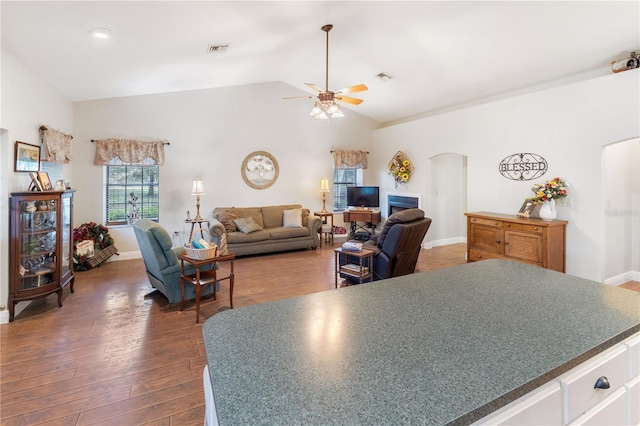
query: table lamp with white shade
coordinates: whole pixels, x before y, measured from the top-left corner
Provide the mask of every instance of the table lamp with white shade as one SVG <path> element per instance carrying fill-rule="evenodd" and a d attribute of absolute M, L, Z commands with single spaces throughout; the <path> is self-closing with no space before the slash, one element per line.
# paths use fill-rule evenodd
<path fill-rule="evenodd" d="M 193 221 L 201 221 L 203 220 L 201 216 L 199 211 L 200 205 L 200 196 L 205 194 L 204 190 L 203 181 L 199 178 L 193 179 L 192 195 L 196 195 L 196 200 L 197 214 Z"/>
<path fill-rule="evenodd" d="M 330 191 L 329 188 L 328 179 L 326 178 L 321 179 L 320 192 L 322 193 L 322 197 L 323 205 L 321 212 L 323 213 L 327 213 L 326 206 L 326 194 Z"/>

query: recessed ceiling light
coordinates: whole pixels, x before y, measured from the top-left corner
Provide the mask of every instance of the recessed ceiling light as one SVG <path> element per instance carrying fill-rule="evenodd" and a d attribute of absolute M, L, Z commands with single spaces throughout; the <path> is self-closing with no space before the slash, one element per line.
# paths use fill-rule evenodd
<path fill-rule="evenodd" d="M 104 39 L 110 38 L 109 37 L 111 32 L 112 31 L 106 28 L 95 28 L 90 31 L 93 36 L 97 38 Z"/>

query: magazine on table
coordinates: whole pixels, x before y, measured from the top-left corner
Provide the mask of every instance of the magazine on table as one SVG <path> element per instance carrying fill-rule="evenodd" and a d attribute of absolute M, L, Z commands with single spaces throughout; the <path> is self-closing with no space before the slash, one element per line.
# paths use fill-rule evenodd
<path fill-rule="evenodd" d="M 350 241 L 346 241 L 348 242 L 343 243 L 342 248 L 343 251 L 354 252 L 361 252 L 363 247 L 363 243 L 356 242 Z"/>

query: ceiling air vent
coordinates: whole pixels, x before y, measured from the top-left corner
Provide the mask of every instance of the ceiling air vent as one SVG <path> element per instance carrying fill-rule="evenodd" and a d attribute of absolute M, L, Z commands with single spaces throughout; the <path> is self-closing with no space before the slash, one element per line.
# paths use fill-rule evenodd
<path fill-rule="evenodd" d="M 225 51 L 226 51 L 229 46 L 229 43 L 217 43 L 213 44 L 209 44 L 208 47 L 208 52 L 211 53 L 221 53 Z"/>
<path fill-rule="evenodd" d="M 375 76 L 384 82 L 391 80 L 393 78 L 392 76 L 387 74 L 383 72 L 380 73 Z"/>

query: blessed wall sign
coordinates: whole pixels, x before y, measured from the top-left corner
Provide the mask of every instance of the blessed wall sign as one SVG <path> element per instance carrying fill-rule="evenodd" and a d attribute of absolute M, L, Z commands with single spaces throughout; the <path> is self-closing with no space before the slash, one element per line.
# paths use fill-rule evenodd
<path fill-rule="evenodd" d="M 531 153 L 518 153 L 506 157 L 499 163 L 499 172 L 506 178 L 513 180 L 531 180 L 536 179 L 545 174 L 548 168 L 548 164 L 546 160 L 539 155 Z"/>

